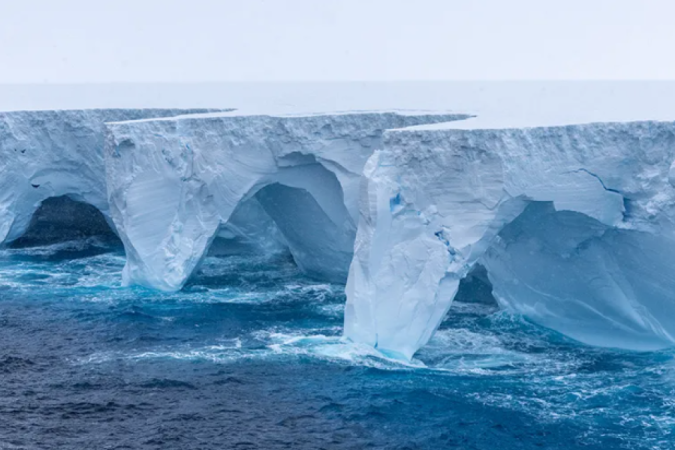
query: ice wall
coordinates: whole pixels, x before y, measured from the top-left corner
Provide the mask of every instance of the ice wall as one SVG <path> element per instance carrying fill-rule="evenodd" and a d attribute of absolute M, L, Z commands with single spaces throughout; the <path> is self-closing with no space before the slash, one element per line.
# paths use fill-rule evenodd
<path fill-rule="evenodd" d="M 467 118 L 464 114 L 344 113 L 297 116 L 278 116 L 223 114 L 181 117 L 169 119 L 130 121 L 109 124 L 106 157 L 107 178 L 111 215 L 125 245 L 127 260 L 123 275 L 124 284 L 140 284 L 164 290 L 179 290 L 197 266 L 219 230 L 228 227 L 234 210 L 241 203 L 254 197 L 277 225 L 299 267 L 313 276 L 337 281 L 345 279 L 352 254 L 358 214 L 359 180 L 364 164 L 373 151 L 382 145 L 382 134 L 386 129 Z"/>
<path fill-rule="evenodd" d="M 205 112 L 209 110 L 143 109 L 123 110 L 112 109 L 108 110 L 38 111 L 0 112 L 0 244 L 17 239 L 25 232 L 35 211 L 45 199 L 67 195 L 74 199 L 91 204 L 108 216 L 108 211 L 103 154 L 105 122 L 167 116 L 189 113 Z"/>
<path fill-rule="evenodd" d="M 672 273 L 675 266 L 675 123 L 667 122 L 610 123 L 517 129 L 473 129 L 467 120 L 467 130 L 462 122 L 440 130 L 431 126 L 385 132 L 383 150 L 375 153 L 365 165 L 355 254 L 348 274 L 345 336 L 407 359 L 428 341 L 448 311 L 460 281 L 477 262 L 485 265 L 498 303 L 576 339 L 593 344 L 640 349 L 658 348 L 675 343 L 675 292 Z"/>

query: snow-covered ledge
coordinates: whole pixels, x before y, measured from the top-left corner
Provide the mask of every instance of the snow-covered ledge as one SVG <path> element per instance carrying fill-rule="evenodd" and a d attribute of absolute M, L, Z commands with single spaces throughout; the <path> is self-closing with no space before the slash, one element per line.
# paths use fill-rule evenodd
<path fill-rule="evenodd" d="M 373 151 L 381 146 L 383 133 L 386 129 L 461 119 L 469 116 L 450 114 L 418 114 L 377 112 L 286 116 L 227 114 L 212 114 L 153 120 L 128 121 L 109 124 L 106 157 L 107 180 L 111 215 L 125 247 L 127 260 L 123 273 L 123 284 L 139 284 L 169 291 L 180 289 L 198 265 L 215 236 L 228 228 L 231 216 L 239 204 L 255 198 L 278 226 L 298 266 L 310 275 L 331 280 L 345 280 L 352 255 L 358 215 L 359 181 L 364 164 Z"/>
<path fill-rule="evenodd" d="M 345 335 L 355 341 L 367 343 L 387 353 L 409 358 L 430 339 L 449 309 L 460 282 L 477 262 L 485 266 L 499 305 L 589 344 L 635 349 L 653 349 L 675 344 L 675 122 L 604 123 L 515 129 L 484 127 L 472 119 L 443 126 L 426 126 L 385 132 L 384 150 L 376 152 L 365 165 L 354 258 L 348 275 Z"/>
<path fill-rule="evenodd" d="M 204 109 L 189 110 L 183 109 L 102 109 L 94 110 L 32 111 L 0 112 L 0 244 L 15 240 L 24 234 L 33 215 L 43 201 L 51 197 L 69 196 L 76 200 L 92 204 L 108 217 L 103 150 L 105 139 L 105 122 L 167 116 L 208 111 Z"/>

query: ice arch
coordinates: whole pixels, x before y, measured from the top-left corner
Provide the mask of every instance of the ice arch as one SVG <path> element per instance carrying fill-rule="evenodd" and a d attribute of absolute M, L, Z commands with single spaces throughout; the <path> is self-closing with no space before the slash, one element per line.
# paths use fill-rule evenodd
<path fill-rule="evenodd" d="M 195 112 L 204 112 L 208 110 L 136 109 L 104 109 L 96 110 L 0 112 L 0 244 L 14 240 L 23 235 L 40 204 L 48 198 L 70 195 L 93 206 L 108 217 L 108 213 L 103 152 L 105 137 L 105 122 L 167 116 Z"/>
<path fill-rule="evenodd" d="M 305 158 L 306 164 L 281 168 L 274 176 L 262 178 L 239 202 L 218 229 L 217 236 L 245 241 L 259 252 L 278 253 L 284 249 L 289 250 L 295 262 L 302 271 L 312 277 L 339 282 L 345 282 L 352 255 L 356 226 L 344 205 L 344 199 L 341 187 L 335 175 L 310 158 Z M 229 247 L 236 247 L 238 242 L 220 242 L 215 252 L 208 249 L 209 253 L 226 253 L 232 251 Z"/>
<path fill-rule="evenodd" d="M 498 302 L 552 328 L 587 343 L 633 348 L 656 348 L 674 344 L 675 329 L 672 272 L 675 267 L 675 192 L 672 174 L 675 157 L 675 123 L 643 122 L 639 123 L 612 123 L 525 129 L 462 129 L 462 125 L 436 129 L 390 131 L 385 134 L 384 150 L 373 155 L 365 167 L 359 226 L 347 287 L 345 336 L 407 359 L 429 340 L 452 304 L 461 279 L 478 263 L 485 264 Z"/>
<path fill-rule="evenodd" d="M 108 191 L 112 217 L 125 246 L 127 261 L 123 274 L 123 283 L 143 285 L 169 291 L 180 289 L 198 265 L 219 230 L 227 226 L 236 206 L 254 196 L 282 230 L 298 265 L 308 273 L 331 279 L 343 278 L 346 273 L 357 222 L 360 173 L 367 159 L 381 144 L 384 129 L 451 120 L 468 117 L 463 115 L 422 115 L 391 113 L 346 113 L 342 114 L 298 116 L 269 116 L 226 114 L 180 117 L 169 119 L 130 121 L 110 124 L 106 156 Z"/>

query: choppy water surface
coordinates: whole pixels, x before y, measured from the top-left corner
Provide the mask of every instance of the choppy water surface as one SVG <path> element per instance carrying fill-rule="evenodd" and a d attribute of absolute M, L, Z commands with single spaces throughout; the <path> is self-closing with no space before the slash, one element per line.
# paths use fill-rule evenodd
<path fill-rule="evenodd" d="M 531 449 L 675 449 L 675 353 L 632 353 L 584 347 L 481 302 L 457 303 L 433 340 L 410 365 L 382 358 L 373 351 L 341 340 L 344 287 L 319 283 L 302 277 L 289 258 L 270 260 L 253 257 L 208 258 L 195 280 L 180 293 L 170 294 L 118 287 L 124 256 L 120 248 L 94 240 L 0 252 L 0 448 L 164 448 L 197 449 L 256 448 Z"/>

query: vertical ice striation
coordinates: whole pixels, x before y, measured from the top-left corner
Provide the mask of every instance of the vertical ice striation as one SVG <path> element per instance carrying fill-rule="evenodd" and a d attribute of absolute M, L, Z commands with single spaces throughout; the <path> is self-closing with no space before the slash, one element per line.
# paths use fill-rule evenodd
<path fill-rule="evenodd" d="M 675 344 L 675 287 L 672 274 L 675 267 L 675 189 L 670 181 L 675 152 L 675 124 L 662 122 L 613 123 L 519 129 L 464 129 L 460 122 L 438 130 L 432 126 L 385 132 L 384 150 L 374 154 L 366 165 L 362 187 L 360 219 L 347 288 L 345 335 L 354 340 L 369 343 L 385 352 L 409 358 L 428 341 L 448 311 L 460 281 L 477 262 L 485 265 L 498 303 L 576 339 L 593 344 L 642 349 Z"/>

